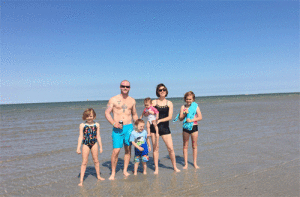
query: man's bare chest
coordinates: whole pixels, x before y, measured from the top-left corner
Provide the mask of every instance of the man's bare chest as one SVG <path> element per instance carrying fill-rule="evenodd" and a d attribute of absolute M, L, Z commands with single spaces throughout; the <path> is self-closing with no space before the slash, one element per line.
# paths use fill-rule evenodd
<path fill-rule="evenodd" d="M 116 100 L 118 101 L 116 102 L 114 107 L 119 111 L 125 112 L 129 110 L 131 110 L 133 105 L 129 102 L 125 102 L 120 100 Z"/>

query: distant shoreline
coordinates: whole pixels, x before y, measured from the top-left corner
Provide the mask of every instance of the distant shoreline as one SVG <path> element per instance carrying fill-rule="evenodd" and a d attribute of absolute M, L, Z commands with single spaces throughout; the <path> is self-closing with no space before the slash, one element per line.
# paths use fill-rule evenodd
<path fill-rule="evenodd" d="M 209 98 L 234 97 L 242 97 L 255 96 L 272 95 L 281 95 L 292 94 L 296 94 L 300 95 L 300 92 L 285 92 L 283 93 L 267 93 L 249 94 L 245 94 L 227 95 L 223 95 L 205 96 L 196 96 L 196 98 Z M 0 106 L 13 105 L 23 105 L 40 104 L 50 104 L 67 103 L 74 103 L 91 102 L 106 102 L 109 100 L 90 100 L 86 101 L 70 101 L 52 102 L 47 102 L 29 103 L 16 103 L 4 104 L 0 104 Z M 181 99 L 184 97 L 168 97 L 169 100 L 174 100 Z M 145 98 L 139 98 L 135 100 L 138 102 L 144 101 L 142 100 Z M 156 98 L 151 98 L 154 99 Z"/>

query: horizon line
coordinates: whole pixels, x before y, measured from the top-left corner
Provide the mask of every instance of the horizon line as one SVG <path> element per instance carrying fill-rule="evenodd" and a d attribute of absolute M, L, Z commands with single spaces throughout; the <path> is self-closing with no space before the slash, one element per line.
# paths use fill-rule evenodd
<path fill-rule="evenodd" d="M 246 94 L 241 94 L 223 95 L 219 95 L 201 96 L 196 96 L 196 98 L 207 97 L 213 97 L 230 96 L 245 96 L 262 95 L 279 94 L 300 94 L 300 92 L 278 92 L 276 93 L 264 93 Z M 27 103 L 12 103 L 0 104 L 0 106 L 3 105 L 14 105 L 31 104 L 42 104 L 59 103 L 77 102 L 98 102 L 107 101 L 110 99 L 100 100 L 88 100 L 88 99 L 85 101 L 67 101 L 49 102 L 45 102 Z M 167 97 L 170 99 L 183 98 L 181 97 Z M 140 100 L 145 98 L 138 98 L 134 100 Z"/>

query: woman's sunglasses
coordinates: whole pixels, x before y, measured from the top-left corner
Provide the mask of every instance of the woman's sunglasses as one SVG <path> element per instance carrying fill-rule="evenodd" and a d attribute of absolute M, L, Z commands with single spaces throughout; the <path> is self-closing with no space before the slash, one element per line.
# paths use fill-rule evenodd
<path fill-rule="evenodd" d="M 161 88 L 163 89 L 159 89 L 158 92 L 167 91 L 167 89 L 165 88 Z"/>

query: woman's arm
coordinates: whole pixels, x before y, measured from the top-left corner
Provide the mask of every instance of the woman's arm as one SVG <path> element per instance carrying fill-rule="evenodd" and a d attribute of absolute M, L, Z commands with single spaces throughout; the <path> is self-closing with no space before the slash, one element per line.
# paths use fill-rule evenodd
<path fill-rule="evenodd" d="M 82 142 L 83 136 L 83 132 L 84 124 L 80 124 L 79 127 L 79 135 L 78 140 L 77 151 L 75 151 L 79 154 L 81 154 L 81 150 L 80 150 Z"/>
<path fill-rule="evenodd" d="M 100 149 L 99 148 L 101 154 L 103 151 L 102 142 L 100 134 L 100 124 L 98 123 L 96 123 L 97 129 L 97 139 Z"/>
<path fill-rule="evenodd" d="M 157 124 L 161 122 L 166 122 L 172 120 L 173 112 L 173 103 L 171 101 L 167 101 L 168 103 L 169 110 L 169 114 L 168 117 L 162 118 L 164 119 L 159 119 L 157 123 Z"/>

